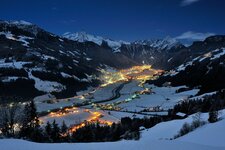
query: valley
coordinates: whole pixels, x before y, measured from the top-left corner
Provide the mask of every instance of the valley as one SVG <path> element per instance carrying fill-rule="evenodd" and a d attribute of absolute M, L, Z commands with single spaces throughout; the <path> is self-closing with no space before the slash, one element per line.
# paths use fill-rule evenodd
<path fill-rule="evenodd" d="M 0 9 L 0 143 L 0 150 L 62 150 L 80 149 L 85 150 L 177 150 L 224 150 L 225 111 L 225 52 L 224 11 L 225 1 L 215 2 L 199 0 L 176 0 L 168 2 L 150 0 L 146 1 L 101 0 L 91 1 L 54 1 L 49 0 L 41 1 L 14 1 L 8 0 L 1 2 Z"/>
<path fill-rule="evenodd" d="M 104 73 L 100 76 L 102 83 L 99 87 L 91 88 L 88 90 L 79 92 L 77 96 L 63 99 L 45 98 L 46 99 L 35 98 L 35 103 L 37 107 L 37 111 L 41 114 L 40 119 L 41 122 L 44 126 L 48 121 L 52 123 L 55 120 L 58 124 L 62 124 L 63 121 L 71 128 L 67 131 L 72 133 L 77 129 L 84 126 L 88 123 L 94 123 L 98 122 L 102 125 L 112 125 L 112 123 L 118 123 L 122 117 L 141 118 L 162 115 L 167 115 L 169 109 L 181 101 L 186 100 L 190 96 L 194 95 L 199 91 L 197 89 L 184 92 L 178 93 L 175 91 L 183 87 L 157 87 L 153 85 L 144 84 L 146 80 L 153 80 L 163 73 L 163 70 L 152 69 L 150 65 L 144 65 L 142 66 L 137 66 L 124 70 L 112 70 L 112 68 L 107 70 L 100 70 Z"/>

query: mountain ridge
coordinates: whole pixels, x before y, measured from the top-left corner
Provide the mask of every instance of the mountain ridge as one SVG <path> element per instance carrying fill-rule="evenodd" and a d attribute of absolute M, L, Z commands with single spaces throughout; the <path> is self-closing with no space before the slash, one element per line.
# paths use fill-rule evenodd
<path fill-rule="evenodd" d="M 22 21 L 0 21 L 0 97 L 17 96 L 25 98 L 32 98 L 41 94 L 50 93 L 54 94 L 58 97 L 67 97 L 76 95 L 77 91 L 83 90 L 90 86 L 96 86 L 100 83 L 96 78 L 100 73 L 98 68 L 104 68 L 110 67 L 118 69 L 128 68 L 137 65 L 148 64 L 152 65 L 153 68 L 167 70 L 173 69 L 184 63 L 188 62 L 194 58 L 218 48 L 225 47 L 225 36 L 221 35 L 208 37 L 203 41 L 194 42 L 191 46 L 187 47 L 182 45 L 169 47 L 169 48 L 162 46 L 166 40 L 164 42 L 158 41 L 161 45 L 157 48 L 146 43 L 136 42 L 132 42 L 128 44 L 124 43 L 120 46 L 119 50 L 115 51 L 104 39 L 100 45 L 90 41 L 79 42 L 56 35 L 45 30 L 33 24 Z M 171 40 L 171 45 L 177 45 L 176 41 Z M 22 84 L 24 88 L 20 88 Z M 40 83 L 41 83 L 45 86 L 43 87 Z"/>

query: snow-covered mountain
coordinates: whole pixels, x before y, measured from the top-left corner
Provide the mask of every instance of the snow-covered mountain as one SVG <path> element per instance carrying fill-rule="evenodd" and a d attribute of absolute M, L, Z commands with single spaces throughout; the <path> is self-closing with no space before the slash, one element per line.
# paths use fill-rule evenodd
<path fill-rule="evenodd" d="M 146 45 L 158 50 L 168 50 L 172 48 L 176 48 L 180 46 L 183 46 L 180 42 L 175 39 L 168 36 L 166 38 L 162 39 L 155 39 L 143 40 L 139 40 L 132 42 L 128 42 L 120 40 L 119 41 L 113 40 L 109 38 L 105 38 L 103 37 L 90 34 L 89 34 L 85 32 L 77 32 L 75 33 L 67 32 L 63 34 L 63 37 L 68 38 L 68 39 L 80 42 L 85 42 L 90 41 L 88 42 L 93 42 L 99 45 L 102 45 L 103 41 L 107 42 L 108 46 L 112 48 L 114 52 L 120 52 L 120 48 L 122 45 L 122 44 L 126 45 L 135 44 L 142 45 Z"/>
<path fill-rule="evenodd" d="M 1 20 L 0 22 L 3 22 L 8 24 L 19 25 L 30 26 L 34 24 L 31 23 L 23 20 L 13 21 L 3 21 Z"/>
<path fill-rule="evenodd" d="M 177 47 L 181 46 L 182 44 L 178 41 L 175 39 L 168 36 L 166 38 L 162 39 L 156 39 L 144 40 L 140 40 L 133 42 L 136 44 L 148 45 L 149 46 L 154 48 L 158 50 L 168 50 L 174 47 L 176 48 Z"/>
<path fill-rule="evenodd" d="M 113 53 L 119 53 L 128 57 L 140 64 L 145 63 L 153 65 L 155 67 L 160 68 L 164 68 L 168 63 L 169 58 L 175 53 L 180 50 L 186 47 L 173 38 L 169 37 L 167 37 L 163 39 L 159 39 L 141 40 L 132 42 L 118 41 L 113 40 L 108 38 L 104 38 L 100 36 L 97 36 L 89 34 L 85 32 L 70 33 L 68 32 L 63 35 L 64 38 L 84 43 L 87 42 L 92 42 L 97 44 L 100 46 L 105 46 L 111 48 Z"/>
<path fill-rule="evenodd" d="M 105 40 L 106 43 L 107 41 L 108 46 L 112 48 L 113 50 L 113 52 L 118 52 L 120 51 L 119 47 L 120 48 L 122 44 L 129 44 L 129 42 L 121 41 L 115 41 L 111 39 L 102 37 L 100 36 L 98 36 L 86 33 L 87 32 L 77 32 L 75 33 L 67 32 L 63 34 L 63 37 L 68 38 L 68 39 L 80 42 L 85 42 L 90 41 L 88 42 L 93 42 L 101 46 Z"/>
<path fill-rule="evenodd" d="M 101 68 L 107 66 L 119 69 L 126 68 L 144 63 L 149 64 L 156 68 L 163 69 L 172 69 L 199 56 L 214 50 L 225 46 L 225 36 L 212 36 L 201 42 L 194 42 L 191 46 L 186 47 L 178 43 L 170 38 L 167 38 L 163 40 L 154 40 L 138 42 L 130 42 L 116 41 L 98 36 L 94 36 L 86 33 L 66 34 L 62 37 L 56 35 L 42 29 L 36 25 L 23 21 L 0 21 L 0 95 L 6 95 L 10 96 L 14 95 L 23 97 L 24 96 L 31 97 L 46 93 L 53 92 L 65 96 L 69 96 L 74 95 L 78 91 L 96 83 L 89 78 L 92 75 L 96 75 L 99 73 L 97 68 Z M 21 89 L 21 84 L 23 84 L 23 89 Z"/>
<path fill-rule="evenodd" d="M 197 87 L 200 88 L 199 94 L 202 94 L 208 92 L 213 92 L 225 88 L 225 77 L 224 79 L 225 73 L 225 48 L 219 48 L 205 53 L 192 59 L 192 60 L 188 61 L 165 74 L 157 80 L 153 82 L 157 85 L 161 85 L 167 82 L 168 83 L 169 82 L 174 86 L 186 85 L 193 88 Z"/>
<path fill-rule="evenodd" d="M 75 95 L 77 91 L 85 89 L 87 87 L 97 83 L 97 80 L 92 80 L 91 76 L 98 74 L 98 68 L 102 68 L 106 66 L 117 68 L 129 67 L 138 63 L 121 54 L 113 53 L 111 49 L 100 46 L 94 43 L 82 43 L 57 36 L 44 30 L 33 24 L 23 21 L 0 21 L 0 98 L 3 94 L 5 97 L 16 96 L 26 98 L 32 97 L 47 93 L 54 93 L 55 95 L 67 97 Z M 22 84 L 24 88 L 20 88 Z"/>

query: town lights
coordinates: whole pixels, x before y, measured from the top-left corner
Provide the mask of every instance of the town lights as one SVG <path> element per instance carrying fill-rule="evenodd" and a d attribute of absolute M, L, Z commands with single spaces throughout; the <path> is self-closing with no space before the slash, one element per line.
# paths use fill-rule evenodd
<path fill-rule="evenodd" d="M 156 74 L 161 71 L 159 70 L 152 69 L 151 65 L 143 65 L 141 66 L 134 66 L 128 69 L 124 69 L 116 72 L 111 72 L 101 69 L 102 77 L 101 75 L 100 80 L 102 80 L 103 84 L 102 83 L 101 87 L 104 87 L 108 85 L 113 84 L 120 81 L 127 81 L 131 80 L 131 79 L 140 81 L 141 82 L 145 82 L 145 81 L 150 79 L 154 77 L 152 76 Z"/>
<path fill-rule="evenodd" d="M 151 90 L 147 88 L 144 88 L 144 84 L 146 80 L 148 80 L 156 78 L 158 74 L 162 73 L 162 71 L 160 70 L 156 70 L 151 68 L 151 65 L 144 65 L 140 66 L 134 66 L 128 69 L 125 69 L 117 71 L 112 71 L 100 70 L 102 73 L 102 77 L 101 75 L 99 79 L 104 82 L 101 86 L 88 93 L 74 97 L 83 100 L 89 104 L 93 107 L 97 109 L 105 110 L 109 110 L 120 111 L 122 108 L 118 106 L 120 104 L 129 102 L 135 99 L 139 98 L 139 95 L 144 94 L 151 94 Z M 123 100 L 118 101 L 111 104 L 96 104 L 91 101 L 85 101 L 92 95 L 100 88 L 106 86 L 120 82 L 126 82 L 130 81 L 133 80 L 137 81 L 139 85 L 143 87 L 144 89 L 135 93 L 133 93 L 130 97 Z M 83 127 L 88 123 L 98 123 L 101 125 L 106 125 L 111 126 L 113 122 L 112 122 L 108 120 L 103 120 L 103 115 L 105 114 L 100 111 L 93 111 L 89 109 L 80 109 L 80 110 L 72 105 L 72 107 L 65 108 L 61 107 L 58 111 L 49 113 L 49 117 L 55 118 L 60 117 L 64 117 L 65 115 L 69 115 L 77 113 L 86 113 L 90 115 L 86 120 L 72 126 L 70 128 L 66 134 L 71 134 L 72 132 L 76 132 L 76 130 Z"/>

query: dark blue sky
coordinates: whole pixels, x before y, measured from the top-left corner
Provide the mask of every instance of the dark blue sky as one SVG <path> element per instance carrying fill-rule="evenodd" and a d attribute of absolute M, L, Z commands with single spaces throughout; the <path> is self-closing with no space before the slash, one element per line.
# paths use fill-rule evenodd
<path fill-rule="evenodd" d="M 163 37 L 169 35 L 172 37 L 178 36 L 185 32 L 192 34 L 196 33 L 204 36 L 205 33 L 225 34 L 225 0 L 1 0 L 0 9 L 0 19 L 5 20 L 23 20 L 34 23 L 49 31 L 60 35 L 63 33 L 68 31 L 73 32 L 82 31 L 115 39 L 130 40 L 156 38 Z M 179 37 L 182 39 L 183 35 Z"/>

